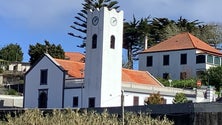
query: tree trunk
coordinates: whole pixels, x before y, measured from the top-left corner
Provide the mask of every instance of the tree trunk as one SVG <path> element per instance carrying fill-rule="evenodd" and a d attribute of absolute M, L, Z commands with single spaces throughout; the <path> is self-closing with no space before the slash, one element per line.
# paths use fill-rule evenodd
<path fill-rule="evenodd" d="M 133 60 L 132 55 L 133 57 L 132 51 L 132 47 L 130 45 L 129 48 L 127 50 L 127 55 L 128 59 L 127 68 L 129 69 L 133 69 Z"/>

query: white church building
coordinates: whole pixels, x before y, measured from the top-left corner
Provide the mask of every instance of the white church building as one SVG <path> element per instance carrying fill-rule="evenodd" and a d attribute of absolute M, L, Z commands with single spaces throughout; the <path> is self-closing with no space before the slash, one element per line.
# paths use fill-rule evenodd
<path fill-rule="evenodd" d="M 71 60 L 54 59 L 49 54 L 45 54 L 41 59 L 32 66 L 25 76 L 24 108 L 67 108 L 71 107 L 78 108 L 103 107 L 115 107 L 121 105 L 121 95 L 124 95 L 124 106 L 144 105 L 144 100 L 151 94 L 159 92 L 165 100 L 166 104 L 171 104 L 176 93 L 185 93 L 190 101 L 197 102 L 203 100 L 202 94 L 197 100 L 196 91 L 192 90 L 187 90 L 165 87 L 147 71 L 140 71 L 125 69 L 122 68 L 122 54 L 123 20 L 123 11 L 109 10 L 105 8 L 98 10 L 88 12 L 87 29 L 86 56 L 85 63 Z"/>

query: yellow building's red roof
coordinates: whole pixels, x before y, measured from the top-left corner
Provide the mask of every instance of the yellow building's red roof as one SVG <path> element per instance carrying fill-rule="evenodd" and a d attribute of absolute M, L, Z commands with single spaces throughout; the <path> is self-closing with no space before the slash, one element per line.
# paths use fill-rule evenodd
<path fill-rule="evenodd" d="M 222 53 L 218 50 L 212 47 L 198 38 L 189 33 L 185 32 L 187 33 L 182 33 L 174 36 L 158 44 L 143 51 L 142 53 L 154 52 L 169 51 L 182 50 L 193 49 L 197 49 L 214 54 L 218 55 L 222 55 Z"/>

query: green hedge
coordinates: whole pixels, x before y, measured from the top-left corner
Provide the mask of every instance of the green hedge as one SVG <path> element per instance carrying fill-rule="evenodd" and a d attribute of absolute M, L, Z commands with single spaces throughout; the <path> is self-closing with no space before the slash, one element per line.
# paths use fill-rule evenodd
<path fill-rule="evenodd" d="M 196 86 L 196 79 L 188 79 L 184 80 L 172 80 L 171 85 L 171 87 L 180 88 L 195 88 Z M 158 79 L 163 85 L 167 87 L 168 86 L 169 88 L 170 84 L 169 81 L 161 78 L 158 78 Z"/>

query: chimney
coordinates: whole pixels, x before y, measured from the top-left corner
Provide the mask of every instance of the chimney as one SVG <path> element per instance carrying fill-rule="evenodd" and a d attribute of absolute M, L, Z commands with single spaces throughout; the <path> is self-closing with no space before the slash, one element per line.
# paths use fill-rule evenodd
<path fill-rule="evenodd" d="M 148 39 L 147 35 L 145 35 L 144 40 L 144 49 L 145 51 L 148 47 Z"/>

